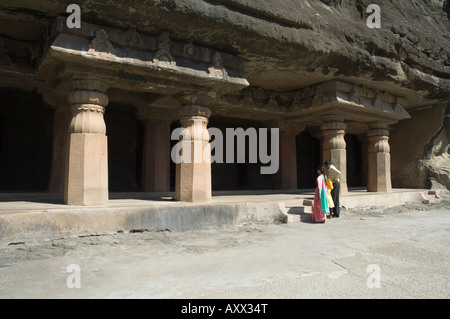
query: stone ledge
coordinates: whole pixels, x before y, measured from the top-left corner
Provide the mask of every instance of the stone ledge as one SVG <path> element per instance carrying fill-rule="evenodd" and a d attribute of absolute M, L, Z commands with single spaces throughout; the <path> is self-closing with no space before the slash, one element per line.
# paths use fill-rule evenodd
<path fill-rule="evenodd" d="M 248 222 L 265 223 L 286 223 L 287 219 L 282 208 L 277 202 L 267 202 L 263 203 L 239 203 L 196 205 L 189 204 L 166 207 L 157 206 L 149 207 L 114 207 L 86 208 L 78 207 L 63 209 L 50 209 L 38 211 L 5 213 L 0 214 L 0 247 L 19 242 L 32 242 L 41 240 L 75 236 L 97 235 L 110 234 L 120 231 L 127 232 L 139 229 L 154 231 L 168 230 L 173 231 L 187 231 L 222 227 L 243 224 Z"/>

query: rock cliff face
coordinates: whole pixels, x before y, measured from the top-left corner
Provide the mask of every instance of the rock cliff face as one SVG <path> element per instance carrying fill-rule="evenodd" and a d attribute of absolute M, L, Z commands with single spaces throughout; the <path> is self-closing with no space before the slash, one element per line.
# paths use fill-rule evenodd
<path fill-rule="evenodd" d="M 449 154 L 450 144 L 450 128 L 449 121 L 450 107 L 445 104 L 441 104 L 418 109 L 412 112 L 412 117 L 395 125 L 390 138 L 392 162 L 392 182 L 394 187 L 427 188 L 433 187 L 438 188 L 445 187 L 450 189 L 450 158 Z"/>
<path fill-rule="evenodd" d="M 370 14 L 367 9 L 374 0 L 289 0 L 267 1 L 241 0 L 130 0 L 117 1 L 88 0 L 80 1 L 82 21 L 126 30 L 134 26 L 139 33 L 152 35 L 167 31 L 172 39 L 192 42 L 212 48 L 239 55 L 245 59 L 245 75 L 251 86 L 268 90 L 285 92 L 333 79 L 370 85 L 405 97 L 408 103 L 407 109 L 413 117 L 396 125 L 391 137 L 394 186 L 426 187 L 436 182 L 449 186 L 449 124 L 448 120 L 450 92 L 450 0 L 377 0 L 381 13 L 381 29 L 371 29 L 365 24 Z M 73 0 L 58 1 L 54 0 L 2 0 L 0 4 L 0 35 L 10 41 L 22 41 L 32 45 L 30 49 L 19 51 L 0 42 L 0 58 L 10 64 L 21 62 L 28 65 L 28 70 L 37 69 L 39 50 L 43 50 L 47 32 L 58 15 L 67 15 L 66 8 Z M 33 87 L 35 79 L 31 76 L 26 82 L 29 87 Z M 416 179 L 411 172 L 419 172 L 420 178 Z"/>
<path fill-rule="evenodd" d="M 111 1 L 90 0 L 80 3 L 83 21 L 126 29 L 134 25 L 139 32 L 153 34 L 168 31 L 174 39 L 184 40 L 189 39 L 197 43 L 238 54 L 246 59 L 246 77 L 252 85 L 272 90 L 287 91 L 336 77 L 357 81 L 376 81 L 379 86 L 389 90 L 400 90 L 411 95 L 410 104 L 414 107 L 419 96 L 430 99 L 445 99 L 450 91 L 450 23 L 448 18 L 449 2 L 442 0 L 377 0 L 381 10 L 381 29 L 369 29 L 365 23 L 370 14 L 365 11 L 373 0 L 293 0 L 271 1 L 235 0 L 173 0 Z M 44 30 L 49 27 L 57 15 L 65 14 L 67 6 L 74 1 L 35 0 L 4 0 L 0 5 L 0 19 L 16 22 L 20 20 L 28 21 L 28 25 L 21 25 L 23 30 L 33 25 L 36 32 L 39 26 Z M 13 36 L 21 31 L 8 29 L 5 21 L 0 28 L 0 33 Z"/>

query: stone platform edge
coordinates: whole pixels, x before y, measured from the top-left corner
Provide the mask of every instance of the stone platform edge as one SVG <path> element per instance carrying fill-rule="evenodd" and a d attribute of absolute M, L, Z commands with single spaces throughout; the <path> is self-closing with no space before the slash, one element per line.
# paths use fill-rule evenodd
<path fill-rule="evenodd" d="M 26 243 L 70 237 L 104 235 L 120 232 L 141 231 L 183 231 L 200 230 L 242 225 L 246 223 L 276 224 L 301 222 L 298 212 L 311 213 L 312 199 L 296 199 L 294 200 L 270 200 L 259 202 L 237 202 L 192 204 L 169 206 L 157 205 L 134 207 L 72 207 L 62 209 L 58 208 L 23 212 L 18 211 L 0 214 L 0 247 L 18 243 Z M 360 207 L 386 207 L 403 205 L 409 202 L 424 203 L 429 203 L 447 196 L 448 190 L 429 191 L 425 189 L 416 191 L 385 193 L 368 193 L 341 197 L 341 206 L 351 210 Z"/>
<path fill-rule="evenodd" d="M 179 206 L 117 207 L 82 207 L 62 209 L 48 209 L 43 211 L 17 212 L 0 214 L 0 246 L 6 246 L 13 243 L 24 243 L 70 237 L 113 234 L 119 232 L 142 231 L 185 231 L 218 228 L 248 223 L 287 223 L 287 216 L 284 212 L 284 207 L 277 202 L 245 203 L 206 204 Z"/>

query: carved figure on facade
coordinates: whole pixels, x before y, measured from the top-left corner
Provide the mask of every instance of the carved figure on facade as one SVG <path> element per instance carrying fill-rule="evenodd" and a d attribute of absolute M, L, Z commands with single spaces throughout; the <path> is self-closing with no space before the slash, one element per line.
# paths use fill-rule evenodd
<path fill-rule="evenodd" d="M 394 111 L 399 114 L 410 117 L 410 115 L 407 111 L 404 106 L 406 104 L 406 100 L 404 98 L 398 97 L 396 101 L 396 104 L 394 108 Z"/>
<path fill-rule="evenodd" d="M 311 104 L 312 107 L 317 106 L 321 106 L 319 105 L 325 104 L 329 102 L 328 98 L 324 92 L 321 86 L 318 86 L 315 94 Z"/>
<path fill-rule="evenodd" d="M 136 27 L 132 26 L 130 26 L 130 27 L 127 31 L 123 32 L 120 38 L 119 43 L 121 45 L 129 47 L 139 47 L 143 46 L 143 41 L 141 35 L 137 32 Z"/>
<path fill-rule="evenodd" d="M 212 61 L 210 67 L 208 68 L 208 72 L 210 76 L 216 77 L 223 78 L 227 75 L 223 63 L 222 57 L 220 53 L 219 52 L 215 52 L 212 56 Z"/>
<path fill-rule="evenodd" d="M 363 87 L 358 86 L 354 86 L 353 92 L 351 93 L 350 97 L 350 101 L 355 103 L 357 104 L 361 104 L 361 92 L 363 88 Z"/>
<path fill-rule="evenodd" d="M 108 39 L 108 35 L 105 30 L 101 29 L 97 31 L 96 32 L 96 37 L 91 41 L 88 52 L 89 55 L 98 56 L 102 56 L 107 57 L 114 53 L 112 52 L 114 51 L 113 46 L 109 40 Z"/>
<path fill-rule="evenodd" d="M 294 98 L 290 106 L 290 111 L 292 112 L 296 112 L 300 110 L 305 108 L 305 106 L 302 102 L 301 97 L 301 93 L 297 92 L 294 94 Z"/>
<path fill-rule="evenodd" d="M 374 104 L 375 109 L 382 111 L 383 109 L 383 92 L 377 92 Z"/>
<path fill-rule="evenodd" d="M 160 36 L 158 40 L 158 50 L 155 54 L 153 60 L 153 62 L 158 64 L 167 66 L 171 66 L 175 64 L 175 60 L 170 52 L 170 38 L 168 33 L 164 31 Z"/>
<path fill-rule="evenodd" d="M 188 56 L 193 56 L 195 53 L 196 49 L 193 43 L 193 40 L 190 40 L 185 46 L 184 44 L 183 50 L 184 54 Z"/>
<path fill-rule="evenodd" d="M 251 89 L 245 89 L 241 91 L 241 96 L 239 102 L 239 106 L 246 107 L 254 107 L 254 102 L 253 102 Z"/>
<path fill-rule="evenodd" d="M 280 108 L 276 100 L 275 95 L 272 94 L 266 106 L 267 110 L 273 112 L 280 112 Z"/>

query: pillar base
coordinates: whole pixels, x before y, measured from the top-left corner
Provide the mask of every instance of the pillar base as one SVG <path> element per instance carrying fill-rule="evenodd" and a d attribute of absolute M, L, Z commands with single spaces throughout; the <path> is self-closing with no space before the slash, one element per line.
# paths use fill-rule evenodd
<path fill-rule="evenodd" d="M 210 201 L 212 197 L 211 184 L 211 169 L 210 164 L 204 163 L 181 163 L 177 165 L 177 181 L 180 185 L 176 187 L 176 195 L 175 197 L 177 201 L 192 202 L 206 202 Z"/>
<path fill-rule="evenodd" d="M 101 134 L 79 133 L 72 133 L 69 138 L 69 147 L 68 160 L 66 170 L 66 180 L 65 203 L 69 205 L 86 206 L 104 205 L 108 203 L 108 189 L 107 142 L 107 136 Z"/>
<path fill-rule="evenodd" d="M 369 173 L 368 180 L 368 192 L 388 192 L 392 191 L 391 181 L 390 162 L 390 153 L 369 153 L 368 160 L 368 169 Z"/>

